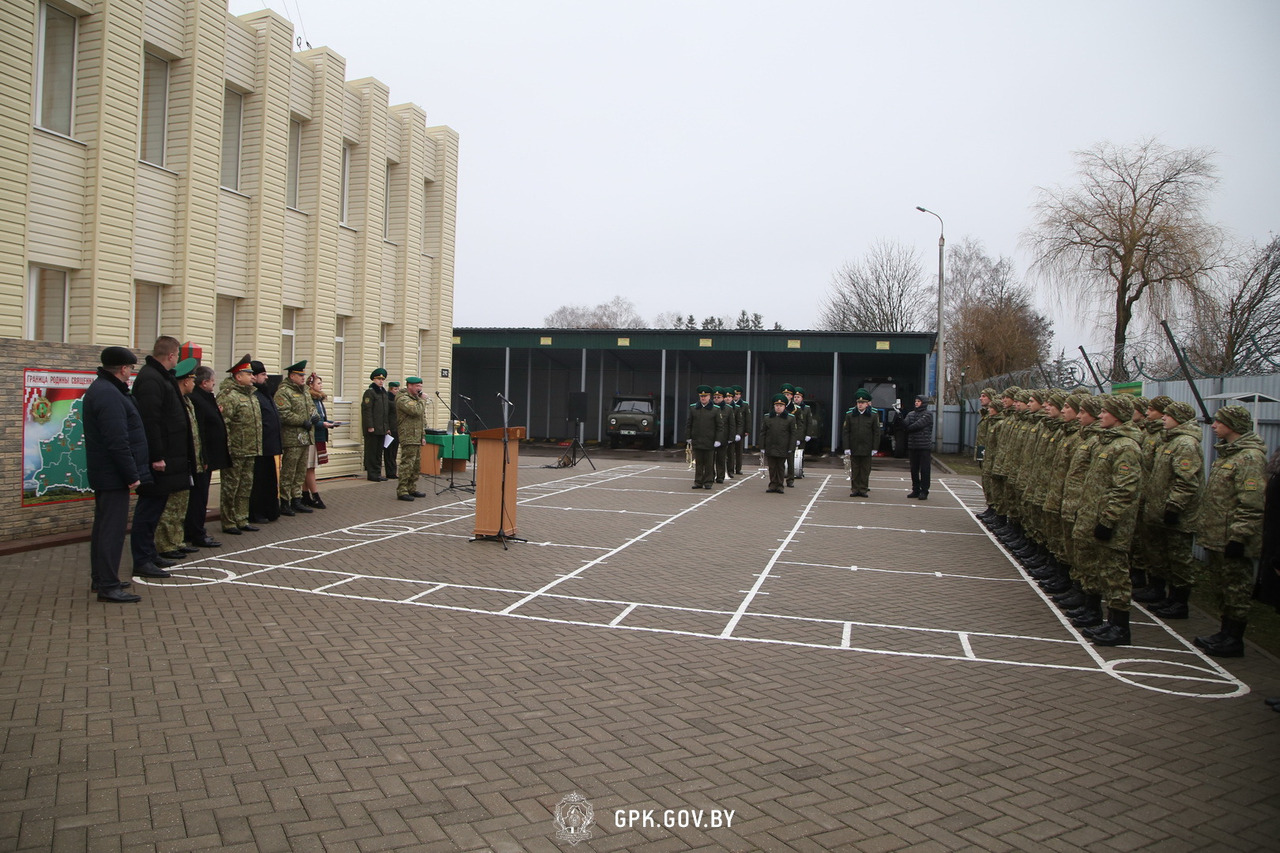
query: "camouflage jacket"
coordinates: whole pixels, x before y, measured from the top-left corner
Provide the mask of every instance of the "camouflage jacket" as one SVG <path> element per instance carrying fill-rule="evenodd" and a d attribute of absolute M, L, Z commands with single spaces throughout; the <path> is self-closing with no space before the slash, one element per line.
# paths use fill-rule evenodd
<path fill-rule="evenodd" d="M 1060 419 L 1046 415 L 1041 421 L 1037 441 L 1028 453 L 1026 462 L 1029 472 L 1025 493 L 1027 501 L 1034 506 L 1042 506 L 1047 496 L 1052 475 L 1052 465 L 1058 444 L 1062 437 L 1062 429 L 1064 422 Z"/>
<path fill-rule="evenodd" d="M 1129 421 L 1100 431 L 1096 450 L 1084 483 L 1080 507 L 1077 512 L 1073 536 L 1092 539 L 1095 526 L 1102 525 L 1112 529 L 1112 537 L 1105 541 L 1097 540 L 1097 544 L 1112 550 L 1129 551 L 1138 515 L 1138 497 L 1142 482 L 1140 431 Z"/>
<path fill-rule="evenodd" d="M 1193 419 L 1163 433 L 1161 444 L 1154 455 L 1146 485 L 1143 518 L 1147 524 L 1163 527 L 1166 510 L 1180 513 L 1179 522 L 1173 529 L 1194 533 L 1204 485 L 1203 460 L 1201 450 L 1202 425 Z"/>
<path fill-rule="evenodd" d="M 1060 512 L 1062 521 L 1069 531 L 1074 524 L 1084 495 L 1084 483 L 1098 445 L 1098 437 L 1103 428 L 1096 421 L 1088 427 L 1082 427 L 1078 435 L 1078 439 L 1069 460 L 1064 482 Z"/>
<path fill-rule="evenodd" d="M 207 463 L 205 459 L 198 422 L 193 403 L 189 395 L 183 395 L 183 402 L 188 414 L 188 419 L 194 446 L 195 458 L 193 471 L 198 474 L 207 471 Z"/>
<path fill-rule="evenodd" d="M 1057 514 L 1061 511 L 1068 470 L 1073 453 L 1081 441 L 1081 426 L 1078 420 L 1063 421 L 1056 434 L 1057 438 L 1053 448 L 1053 457 L 1049 462 L 1047 470 L 1045 495 L 1042 507 L 1046 512 Z"/>
<path fill-rule="evenodd" d="M 993 475 L 993 467 L 1000 451 L 1004 421 L 1004 414 L 1002 410 L 994 416 L 988 416 L 987 420 L 988 424 L 987 431 L 984 437 L 985 441 L 981 467 L 985 474 Z"/>
<path fill-rule="evenodd" d="M 228 452 L 232 459 L 262 455 L 262 432 L 261 407 L 255 396 L 256 385 L 238 385 L 232 377 L 226 377 L 218 388 L 217 403 L 222 409 L 224 421 L 227 428 Z"/>
<path fill-rule="evenodd" d="M 1221 552 L 1230 541 L 1243 543 L 1247 557 L 1257 557 L 1260 552 L 1266 478 L 1265 473 L 1266 461 L 1265 444 L 1257 434 L 1251 431 L 1242 435 L 1234 442 L 1219 441 L 1215 446 L 1217 457 L 1212 464 L 1202 502 L 1197 526 L 1198 544 L 1207 549 Z"/>
<path fill-rule="evenodd" d="M 396 417 L 396 423 L 399 441 L 404 445 L 421 445 L 424 436 L 426 403 L 421 396 L 414 397 L 409 391 L 401 391 L 395 395 Z"/>
<path fill-rule="evenodd" d="M 992 470 L 993 475 L 1010 479 L 1017 472 L 1018 458 L 1025 433 L 1026 423 L 1026 414 L 1015 411 L 1011 415 L 1006 413 L 1002 423 L 999 441 L 999 453 Z"/>
<path fill-rule="evenodd" d="M 311 419 L 317 412 L 314 401 L 306 387 L 295 384 L 286 378 L 280 385 L 274 397 L 274 401 L 278 409 L 282 426 L 281 437 L 283 447 L 298 447 L 311 445 L 314 440 Z"/>

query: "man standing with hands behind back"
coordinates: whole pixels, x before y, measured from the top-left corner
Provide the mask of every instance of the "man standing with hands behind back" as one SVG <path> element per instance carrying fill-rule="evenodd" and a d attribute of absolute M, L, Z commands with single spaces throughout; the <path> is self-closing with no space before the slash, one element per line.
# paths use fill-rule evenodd
<path fill-rule="evenodd" d="M 406 378 L 406 389 L 395 397 L 397 427 L 400 438 L 399 475 L 397 486 L 397 499 L 410 501 L 426 495 L 417 489 L 417 482 L 420 475 L 420 454 L 424 436 L 425 414 L 425 401 L 421 397 L 422 378 L 414 376 Z"/>
<path fill-rule="evenodd" d="M 385 480 L 382 473 L 385 437 L 389 431 L 389 408 L 385 386 L 387 371 L 380 366 L 370 373 L 371 384 L 363 393 L 361 404 L 361 422 L 364 444 L 364 465 L 368 481 L 379 482 Z"/>

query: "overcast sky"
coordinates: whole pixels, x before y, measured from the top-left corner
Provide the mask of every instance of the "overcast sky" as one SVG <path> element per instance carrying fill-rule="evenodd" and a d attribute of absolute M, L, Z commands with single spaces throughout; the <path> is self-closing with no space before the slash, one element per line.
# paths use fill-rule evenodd
<path fill-rule="evenodd" d="M 1072 3 L 753 0 L 555 0 L 229 0 L 236 15 L 268 6 L 294 23 L 297 34 L 346 57 L 348 80 L 372 75 L 391 86 L 391 103 L 413 102 L 426 109 L 429 125 L 449 125 L 461 135 L 454 323 L 458 326 L 541 326 L 544 316 L 563 304 L 594 305 L 623 294 L 649 322 L 661 312 L 735 317 L 742 308 L 790 329 L 812 329 L 835 270 L 883 237 L 917 246 L 927 270 L 936 270 L 938 221 L 914 209 L 924 205 L 944 217 L 949 244 L 971 235 L 1025 272 L 1030 260 L 1018 246 L 1037 187 L 1073 182 L 1072 152 L 1106 140 L 1125 145 L 1151 135 L 1170 146 L 1214 148 L 1221 178 L 1210 213 L 1238 239 L 1264 241 L 1280 227 L 1280 4 L 1274 0 L 1076 0 Z M 1078 306 L 1059 307 L 1044 294 L 1041 308 L 1055 320 L 1058 348 L 1089 344 Z"/>

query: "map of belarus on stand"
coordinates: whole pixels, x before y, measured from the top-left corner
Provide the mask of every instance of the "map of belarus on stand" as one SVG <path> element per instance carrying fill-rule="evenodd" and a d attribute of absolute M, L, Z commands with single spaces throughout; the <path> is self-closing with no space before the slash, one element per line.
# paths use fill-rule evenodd
<path fill-rule="evenodd" d="M 81 408 L 83 395 L 96 377 L 96 372 L 55 370 L 25 369 L 23 433 L 23 483 L 22 506 L 29 506 L 92 498 L 93 494 L 88 483 Z"/>

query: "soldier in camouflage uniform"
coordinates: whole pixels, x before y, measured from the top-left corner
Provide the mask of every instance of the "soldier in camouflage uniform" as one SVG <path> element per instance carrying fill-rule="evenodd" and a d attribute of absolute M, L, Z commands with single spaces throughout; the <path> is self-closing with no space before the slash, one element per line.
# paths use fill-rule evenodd
<path fill-rule="evenodd" d="M 230 466 L 221 472 L 220 509 L 223 532 L 233 535 L 240 535 L 242 531 L 255 531 L 260 529 L 248 522 L 249 504 L 253 483 L 255 460 L 261 454 L 263 446 L 261 408 L 256 398 L 250 356 L 246 355 L 228 370 L 231 375 L 220 384 L 217 401 L 222 410 L 227 429 Z"/>
<path fill-rule="evenodd" d="M 990 412 L 990 407 L 998 392 L 992 388 L 984 388 L 980 393 L 980 419 L 975 438 L 974 459 L 983 468 L 981 477 L 986 509 L 977 517 L 985 522 L 991 520 L 995 515 L 990 473 L 984 463 L 988 445 L 991 426 L 996 418 Z"/>
<path fill-rule="evenodd" d="M 1145 604 L 1160 603 L 1166 599 L 1166 579 L 1157 571 L 1153 571 L 1152 556 L 1155 544 L 1150 539 L 1151 531 L 1143 520 L 1145 516 L 1146 484 L 1149 479 L 1157 450 L 1164 442 L 1163 409 L 1171 399 L 1166 395 L 1159 395 L 1151 400 L 1141 396 L 1133 397 L 1133 403 L 1135 408 L 1134 425 L 1139 429 L 1142 458 L 1144 488 L 1140 494 L 1140 506 L 1139 523 L 1135 533 L 1131 557 L 1131 565 L 1133 584 L 1133 601 Z"/>
<path fill-rule="evenodd" d="M 1131 589 L 1129 570 L 1129 553 L 1138 512 L 1138 496 L 1142 483 L 1140 433 L 1133 423 L 1132 399 L 1118 394 L 1103 398 L 1097 449 L 1085 480 L 1081 505 L 1078 511 L 1073 535 L 1078 542 L 1091 540 L 1098 545 L 1091 551 L 1098 591 L 1107 607 L 1108 621 L 1096 629 L 1085 629 L 1084 634 L 1097 646 L 1128 645 L 1131 639 L 1129 618 Z"/>
<path fill-rule="evenodd" d="M 696 390 L 699 400 L 689 406 L 685 429 L 687 444 L 692 448 L 695 464 L 695 480 L 692 489 L 711 489 L 714 476 L 715 451 L 719 445 L 719 436 L 724 433 L 724 418 L 722 410 L 711 402 L 712 387 L 705 385 L 698 385 Z"/>
<path fill-rule="evenodd" d="M 1003 503 L 1001 516 L 1005 519 L 1004 524 L 992 529 L 1006 546 L 1015 549 L 1024 547 L 1027 541 L 1023 535 L 1020 516 L 1021 510 L 1021 494 L 1018 489 L 1016 477 L 1026 430 L 1027 406 L 1030 396 L 1025 390 L 1015 386 L 1005 390 L 1006 405 L 1004 419 L 1001 429 L 999 455 L 993 469 L 993 475 L 1003 479 L 1002 499 Z"/>
<path fill-rule="evenodd" d="M 1046 521 L 1047 546 L 1053 558 L 1041 575 L 1032 572 L 1037 578 L 1066 577 L 1071 588 L 1052 597 L 1060 609 L 1069 610 L 1085 604 L 1083 588 L 1072 573 L 1069 543 L 1072 529 L 1063 520 L 1063 501 L 1071 459 L 1081 440 L 1082 425 L 1078 416 L 1082 400 L 1080 395 L 1070 394 L 1061 397 L 1059 409 L 1061 424 L 1048 468 L 1045 496 L 1042 507 Z"/>
<path fill-rule="evenodd" d="M 1147 549 L 1149 574 L 1169 582 L 1168 600 L 1150 606 L 1151 612 L 1163 618 L 1188 618 L 1188 600 L 1195 578 L 1193 551 L 1194 532 L 1204 485 L 1203 459 L 1201 451 L 1202 430 L 1189 404 L 1172 400 L 1162 395 L 1151 400 L 1148 420 L 1153 420 L 1151 412 L 1159 412 L 1163 428 L 1162 441 L 1153 457 L 1145 491 L 1143 523 L 1143 540 Z"/>
<path fill-rule="evenodd" d="M 155 534 L 156 550 L 167 559 L 181 559 L 200 549 L 186 544 L 184 530 L 190 494 L 189 488 L 169 494 Z M 200 362 L 194 358 L 180 360 L 173 369 L 186 410 L 194 447 L 195 458 L 192 470 L 193 475 L 203 473 L 206 469 L 198 423 L 190 396 L 195 387 L 194 373 Z"/>
<path fill-rule="evenodd" d="M 396 395 L 396 421 L 400 444 L 400 453 L 397 465 L 399 474 L 397 484 L 397 499 L 411 501 L 418 497 L 427 497 L 417 487 L 421 464 L 420 455 L 424 436 L 426 403 L 421 394 L 423 380 L 419 377 L 411 376 L 405 379 L 405 389 Z"/>
<path fill-rule="evenodd" d="M 313 443 L 313 429 L 320 421 L 313 399 L 305 385 L 307 361 L 303 360 L 287 367 L 285 380 L 273 396 L 281 421 L 282 459 L 280 473 L 280 491 L 281 515 L 291 516 L 300 513 L 312 513 L 312 509 L 302 503 L 303 484 L 305 480 L 310 447 Z"/>
<path fill-rule="evenodd" d="M 1070 577 L 1080 588 L 1085 601 L 1066 613 L 1076 627 L 1086 627 L 1098 625 L 1103 621 L 1098 583 L 1093 573 L 1096 563 L 1092 556 L 1092 550 L 1097 547 L 1096 539 L 1077 540 L 1074 535 L 1075 524 L 1084 496 L 1084 483 L 1098 446 L 1098 437 L 1103 429 L 1097 420 L 1102 410 L 1102 398 L 1080 394 L 1076 417 L 1080 425 L 1078 440 L 1071 452 L 1063 482 L 1060 516 L 1064 532 L 1064 549 Z"/>
<path fill-rule="evenodd" d="M 1265 471 L 1267 462 L 1265 444 L 1253 430 L 1252 416 L 1244 406 L 1230 405 L 1216 411 L 1213 429 L 1219 440 L 1215 445 L 1216 457 L 1211 467 L 1197 525 L 1198 543 L 1205 549 L 1207 557 L 1203 583 L 1219 608 L 1222 628 L 1216 635 L 1195 638 L 1193 643 L 1214 657 L 1239 657 L 1243 655 L 1243 640 L 1254 582 L 1254 560 L 1260 555 L 1263 527 Z"/>

